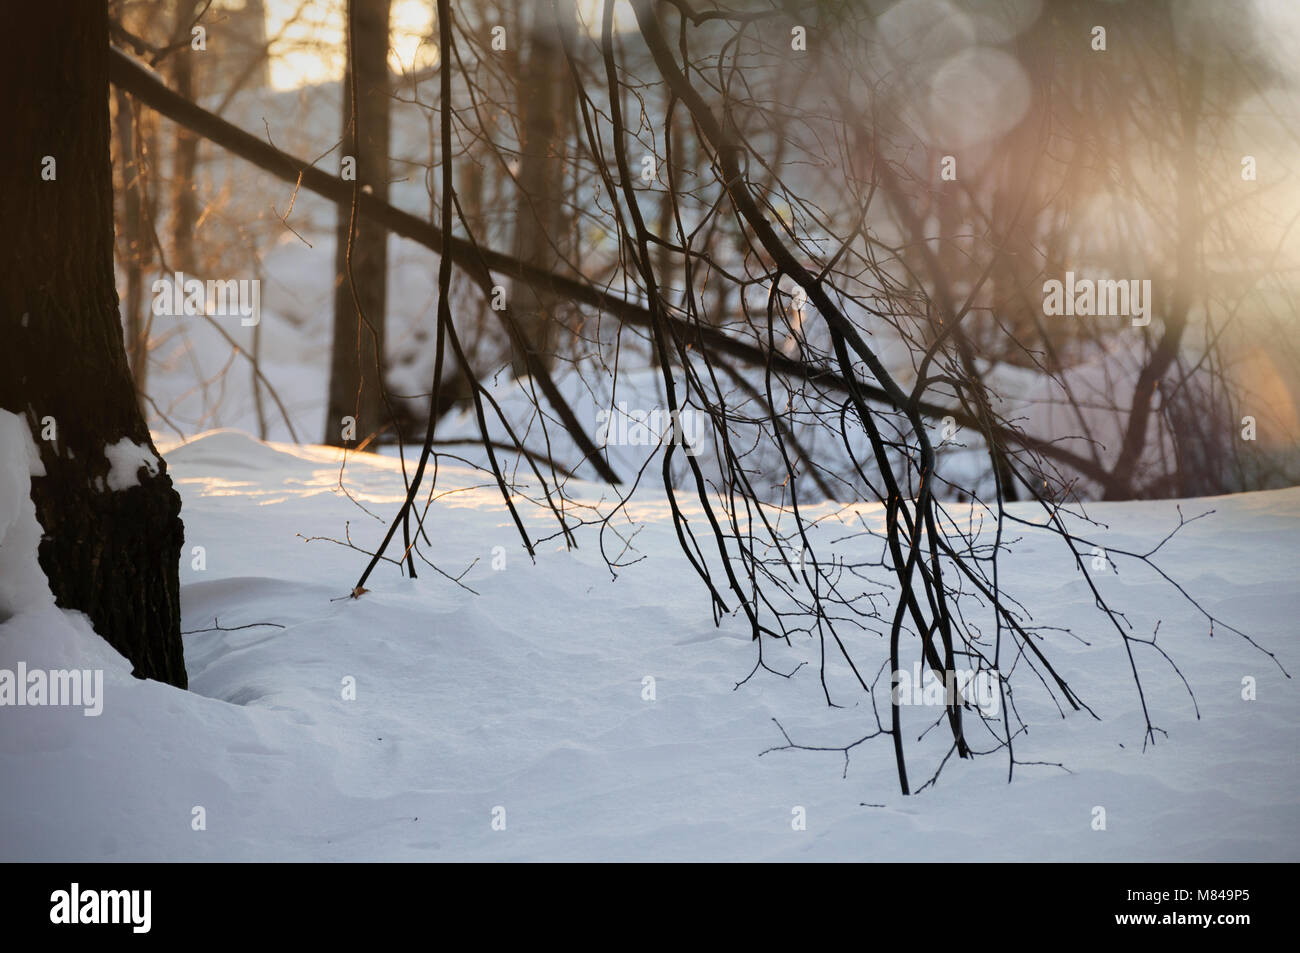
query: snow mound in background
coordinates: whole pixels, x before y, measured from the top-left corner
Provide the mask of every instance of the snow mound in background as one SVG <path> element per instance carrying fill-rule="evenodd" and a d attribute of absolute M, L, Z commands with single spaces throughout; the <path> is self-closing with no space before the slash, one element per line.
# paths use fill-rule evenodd
<path fill-rule="evenodd" d="M 21 612 L 42 608 L 53 603 L 47 580 L 38 564 L 37 549 L 42 533 L 30 494 L 30 477 L 44 475 L 44 470 L 25 419 L 8 411 L 0 410 L 0 623 Z"/>
<path fill-rule="evenodd" d="M 303 453 L 296 452 L 298 448 L 283 444 L 272 445 L 261 441 L 241 431 L 228 429 L 216 429 L 200 433 L 181 443 L 162 441 L 158 443 L 160 451 L 164 453 L 169 463 L 181 463 L 192 469 L 206 467 L 216 469 L 235 468 L 257 470 L 293 464 L 302 459 L 319 459 L 322 455 L 331 458 L 339 456 L 337 451 L 327 447 L 305 448 Z"/>

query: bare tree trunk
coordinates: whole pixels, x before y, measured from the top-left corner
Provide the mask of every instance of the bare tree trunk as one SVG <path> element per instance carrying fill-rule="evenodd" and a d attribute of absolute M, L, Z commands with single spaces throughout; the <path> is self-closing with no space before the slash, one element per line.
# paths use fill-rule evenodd
<path fill-rule="evenodd" d="M 195 175 L 199 137 L 189 130 L 177 125 L 171 176 L 172 194 L 172 266 L 180 271 L 192 271 L 196 266 L 194 254 L 194 231 L 198 218 Z M 195 100 L 193 51 L 189 45 L 191 27 L 198 12 L 198 0 L 177 0 L 173 42 L 186 44 L 174 53 L 172 62 L 174 87 L 179 95 L 191 100 Z"/>
<path fill-rule="evenodd" d="M 555 270 L 567 248 L 569 214 L 565 207 L 566 189 L 565 163 L 567 134 L 575 96 L 568 74 L 560 30 L 574 29 L 576 15 L 572 0 L 558 0 L 553 11 L 550 4 L 533 5 L 518 81 L 520 121 L 522 131 L 521 158 L 517 178 L 520 197 L 515 236 L 515 256 L 546 271 Z M 553 365 L 556 309 L 561 300 L 551 287 L 516 282 L 511 302 L 524 343 L 548 368 Z M 527 360 L 517 350 L 512 363 L 515 376 L 527 375 Z"/>
<path fill-rule="evenodd" d="M 389 422 L 382 391 L 385 366 L 386 230 L 354 213 L 353 208 L 340 206 L 336 241 L 334 326 L 328 415 L 325 424 L 324 442 L 337 446 L 362 444 Z M 389 174 L 389 0 L 349 0 L 349 59 L 343 87 L 343 154 L 355 160 L 356 187 L 371 192 L 378 200 L 387 202 Z M 354 417 L 356 440 L 344 440 L 342 419 Z"/>
<path fill-rule="evenodd" d="M 32 477 L 32 497 L 43 532 L 37 556 L 59 606 L 86 612 L 98 633 L 133 663 L 136 674 L 186 686 L 181 637 L 178 563 L 183 539 L 179 500 L 138 407 L 124 347 L 113 272 L 113 215 L 108 102 L 108 29 L 106 4 L 67 0 L 45 0 L 14 7 L 0 39 L 0 82 L 9 93 L 0 100 L 0 119 L 14 146 L 0 151 L 0 254 L 6 262 L 6 279 L 0 283 L 0 331 L 7 344 L 0 352 L 0 407 L 27 417 L 39 447 L 45 475 Z M 119 467 L 112 482 L 105 448 L 126 440 L 157 460 L 130 473 Z"/>

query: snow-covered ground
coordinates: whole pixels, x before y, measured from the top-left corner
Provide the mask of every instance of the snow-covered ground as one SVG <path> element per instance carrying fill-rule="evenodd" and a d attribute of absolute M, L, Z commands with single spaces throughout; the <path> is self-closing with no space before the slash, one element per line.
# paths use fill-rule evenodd
<path fill-rule="evenodd" d="M 1006 561 L 1002 578 L 1045 624 L 1069 625 L 1085 641 L 1054 639 L 1050 651 L 1073 686 L 1101 717 L 1057 717 L 1049 703 L 1024 696 L 1032 733 L 1017 740 L 1018 758 L 1065 765 L 1021 767 L 1010 786 L 1000 756 L 948 764 L 937 785 L 912 798 L 899 795 L 888 739 L 865 742 L 845 760 L 835 752 L 783 751 L 778 721 L 801 745 L 847 745 L 873 728 L 866 705 L 827 708 L 813 664 L 786 679 L 762 672 L 739 688 L 756 652 L 739 620 L 713 628 L 703 592 L 680 555 L 662 499 L 643 486 L 635 512 L 644 559 L 610 579 L 592 530 L 579 534 L 579 550 L 544 545 L 534 566 L 523 552 L 495 489 L 470 471 L 442 468 L 439 486 L 448 490 L 429 510 L 430 555 L 453 576 L 472 563 L 461 588 L 429 570 L 409 581 L 382 563 L 360 600 L 345 599 L 365 561 L 360 553 L 313 536 L 371 544 L 384 527 L 338 491 L 339 456 L 326 448 L 262 444 L 237 431 L 217 431 L 162 449 L 183 497 L 186 540 L 182 569 L 184 629 L 227 628 L 184 636 L 191 692 L 131 678 L 128 665 L 75 613 L 58 610 L 37 591 L 12 598 L 0 631 L 0 669 L 103 668 L 102 714 L 87 718 L 80 707 L 0 707 L 0 860 L 489 860 L 493 859 L 1090 860 L 1300 860 L 1300 769 L 1295 758 L 1300 689 L 1231 632 L 1216 631 L 1152 573 L 1130 565 L 1106 583 L 1141 634 L 1161 619 L 1160 640 L 1194 689 L 1200 720 L 1177 675 L 1153 653 L 1137 653 L 1154 719 L 1170 736 L 1142 752 L 1142 715 L 1123 648 L 1095 611 L 1081 576 L 1060 559 L 1060 541 L 1029 531 Z M 1269 647 L 1291 673 L 1300 668 L 1296 631 L 1300 489 L 1183 502 L 1184 513 L 1217 512 L 1182 529 L 1159 560 L 1206 608 Z M 1106 544 L 1148 550 L 1178 522 L 1174 502 L 1092 505 Z M 27 488 L 21 459 L 0 474 L 0 560 L 15 573 L 34 559 L 31 514 L 12 499 Z M 403 487 L 395 459 L 351 457 L 345 483 L 360 505 L 388 519 Z M 818 656 L 815 642 L 769 646 L 768 661 L 785 671 Z M 1256 678 L 1256 700 L 1243 700 L 1245 677 Z M 919 756 L 913 770 L 923 780 L 934 768 Z M 1096 807 L 1105 808 L 1106 830 L 1095 830 Z"/>

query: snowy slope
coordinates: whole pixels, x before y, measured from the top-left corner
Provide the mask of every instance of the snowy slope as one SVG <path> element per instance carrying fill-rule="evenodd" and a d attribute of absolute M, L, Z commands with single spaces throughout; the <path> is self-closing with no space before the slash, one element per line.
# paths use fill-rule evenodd
<path fill-rule="evenodd" d="M 1127 569 L 1109 583 L 1140 633 L 1162 620 L 1160 639 L 1195 690 L 1201 720 L 1176 675 L 1156 658 L 1141 658 L 1149 704 L 1168 736 L 1143 754 L 1141 713 L 1122 646 L 1106 633 L 1078 574 L 1062 567 L 1058 542 L 1028 533 L 1004 566 L 1004 577 L 1045 623 L 1071 626 L 1091 644 L 1065 638 L 1051 648 L 1074 687 L 1103 719 L 1055 717 L 1054 708 L 1025 698 L 1033 731 L 1018 742 L 1018 758 L 1065 764 L 1022 768 L 1008 787 L 1004 759 L 949 764 L 937 786 L 909 799 L 899 795 L 887 739 L 855 747 L 847 767 L 837 752 L 764 751 L 784 743 L 773 717 L 801 744 L 846 745 L 870 729 L 864 708 L 827 709 L 812 665 L 787 680 L 763 672 L 736 690 L 754 664 L 754 647 L 735 619 L 716 629 L 651 486 L 638 497 L 641 560 L 611 581 L 590 531 L 572 554 L 548 543 L 531 565 L 492 486 L 444 495 L 429 512 L 439 567 L 454 575 L 478 559 L 462 580 L 477 596 L 428 571 L 412 582 L 381 565 L 361 600 L 344 600 L 365 561 L 361 554 L 311 535 L 372 544 L 384 527 L 337 491 L 338 458 L 332 449 L 263 444 L 228 430 L 162 449 L 183 497 L 187 541 L 182 571 L 185 630 L 228 627 L 185 636 L 191 693 L 131 678 L 128 665 L 91 632 L 84 618 L 34 599 L 0 626 L 0 668 L 104 667 L 104 713 L 91 719 L 75 708 L 0 708 L 0 859 L 355 860 L 623 859 L 962 860 L 1300 859 L 1300 778 L 1295 747 L 1300 691 L 1265 658 L 1228 633 L 1209 637 L 1204 621 L 1149 574 Z M 1205 606 L 1275 651 L 1288 671 L 1300 669 L 1295 568 L 1300 515 L 1300 489 L 1183 503 L 1185 513 L 1218 512 L 1185 528 L 1161 555 Z M 1109 545 L 1148 549 L 1178 521 L 1174 502 L 1092 506 Z M 352 459 L 346 485 L 364 507 L 386 518 L 395 511 L 402 484 L 394 460 Z M 769 647 L 768 661 L 785 671 L 817 655 L 815 643 Z M 481 476 L 444 467 L 439 487 L 482 485 Z M 1241 699 L 1242 677 L 1257 678 L 1258 700 Z M 1106 809 L 1107 830 L 1091 827 L 1097 805 Z M 495 546 L 504 547 L 505 568 L 492 569 Z M 203 546 L 204 569 L 192 568 L 194 546 Z M 796 807 L 806 812 L 806 830 L 793 829 Z M 207 829 L 194 830 L 195 807 L 202 807 Z M 524 508 L 531 527 L 542 529 L 542 515 Z M 355 678 L 355 700 L 343 699 L 347 677 Z M 643 698 L 645 677 L 654 677 L 654 700 Z"/>

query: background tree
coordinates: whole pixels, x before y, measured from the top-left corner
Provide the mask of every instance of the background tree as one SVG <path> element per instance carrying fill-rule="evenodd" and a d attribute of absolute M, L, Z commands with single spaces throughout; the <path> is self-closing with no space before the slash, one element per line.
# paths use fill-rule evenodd
<path fill-rule="evenodd" d="M 325 442 L 339 447 L 364 445 L 391 423 L 384 397 L 386 357 L 385 338 L 387 296 L 387 230 L 360 217 L 354 205 L 339 208 L 335 261 L 334 331 Z M 389 181 L 389 0 L 347 0 L 348 58 L 342 90 L 343 110 L 343 163 L 354 162 L 354 187 L 387 202 Z M 342 418 L 356 418 L 356 439 L 343 440 Z"/>
<path fill-rule="evenodd" d="M 187 129 L 176 127 L 172 157 L 172 268 L 181 271 L 191 271 L 195 268 L 194 233 L 198 220 L 198 205 L 195 179 L 199 138 Z M 196 54 L 192 30 L 196 28 L 201 8 L 199 0 L 176 0 L 174 14 L 170 64 L 174 86 L 180 94 L 192 99 L 196 97 L 194 61 Z"/>
<path fill-rule="evenodd" d="M 523 37 L 523 49 L 517 55 L 520 66 L 516 75 L 519 131 L 519 162 L 516 185 L 522 199 L 515 220 L 514 253 L 520 260 L 549 272 L 561 267 L 570 249 L 571 218 L 566 178 L 569 129 L 574 111 L 574 91 L 564 59 L 564 48 L 577 23 L 572 0 L 558 0 L 553 4 L 523 4 L 516 10 L 517 36 Z M 551 288 L 517 281 L 512 296 L 523 345 L 549 366 L 553 363 L 556 346 L 560 339 L 557 310 L 563 299 Z M 528 361 L 518 351 L 513 358 L 514 373 L 521 376 L 529 373 Z"/>

